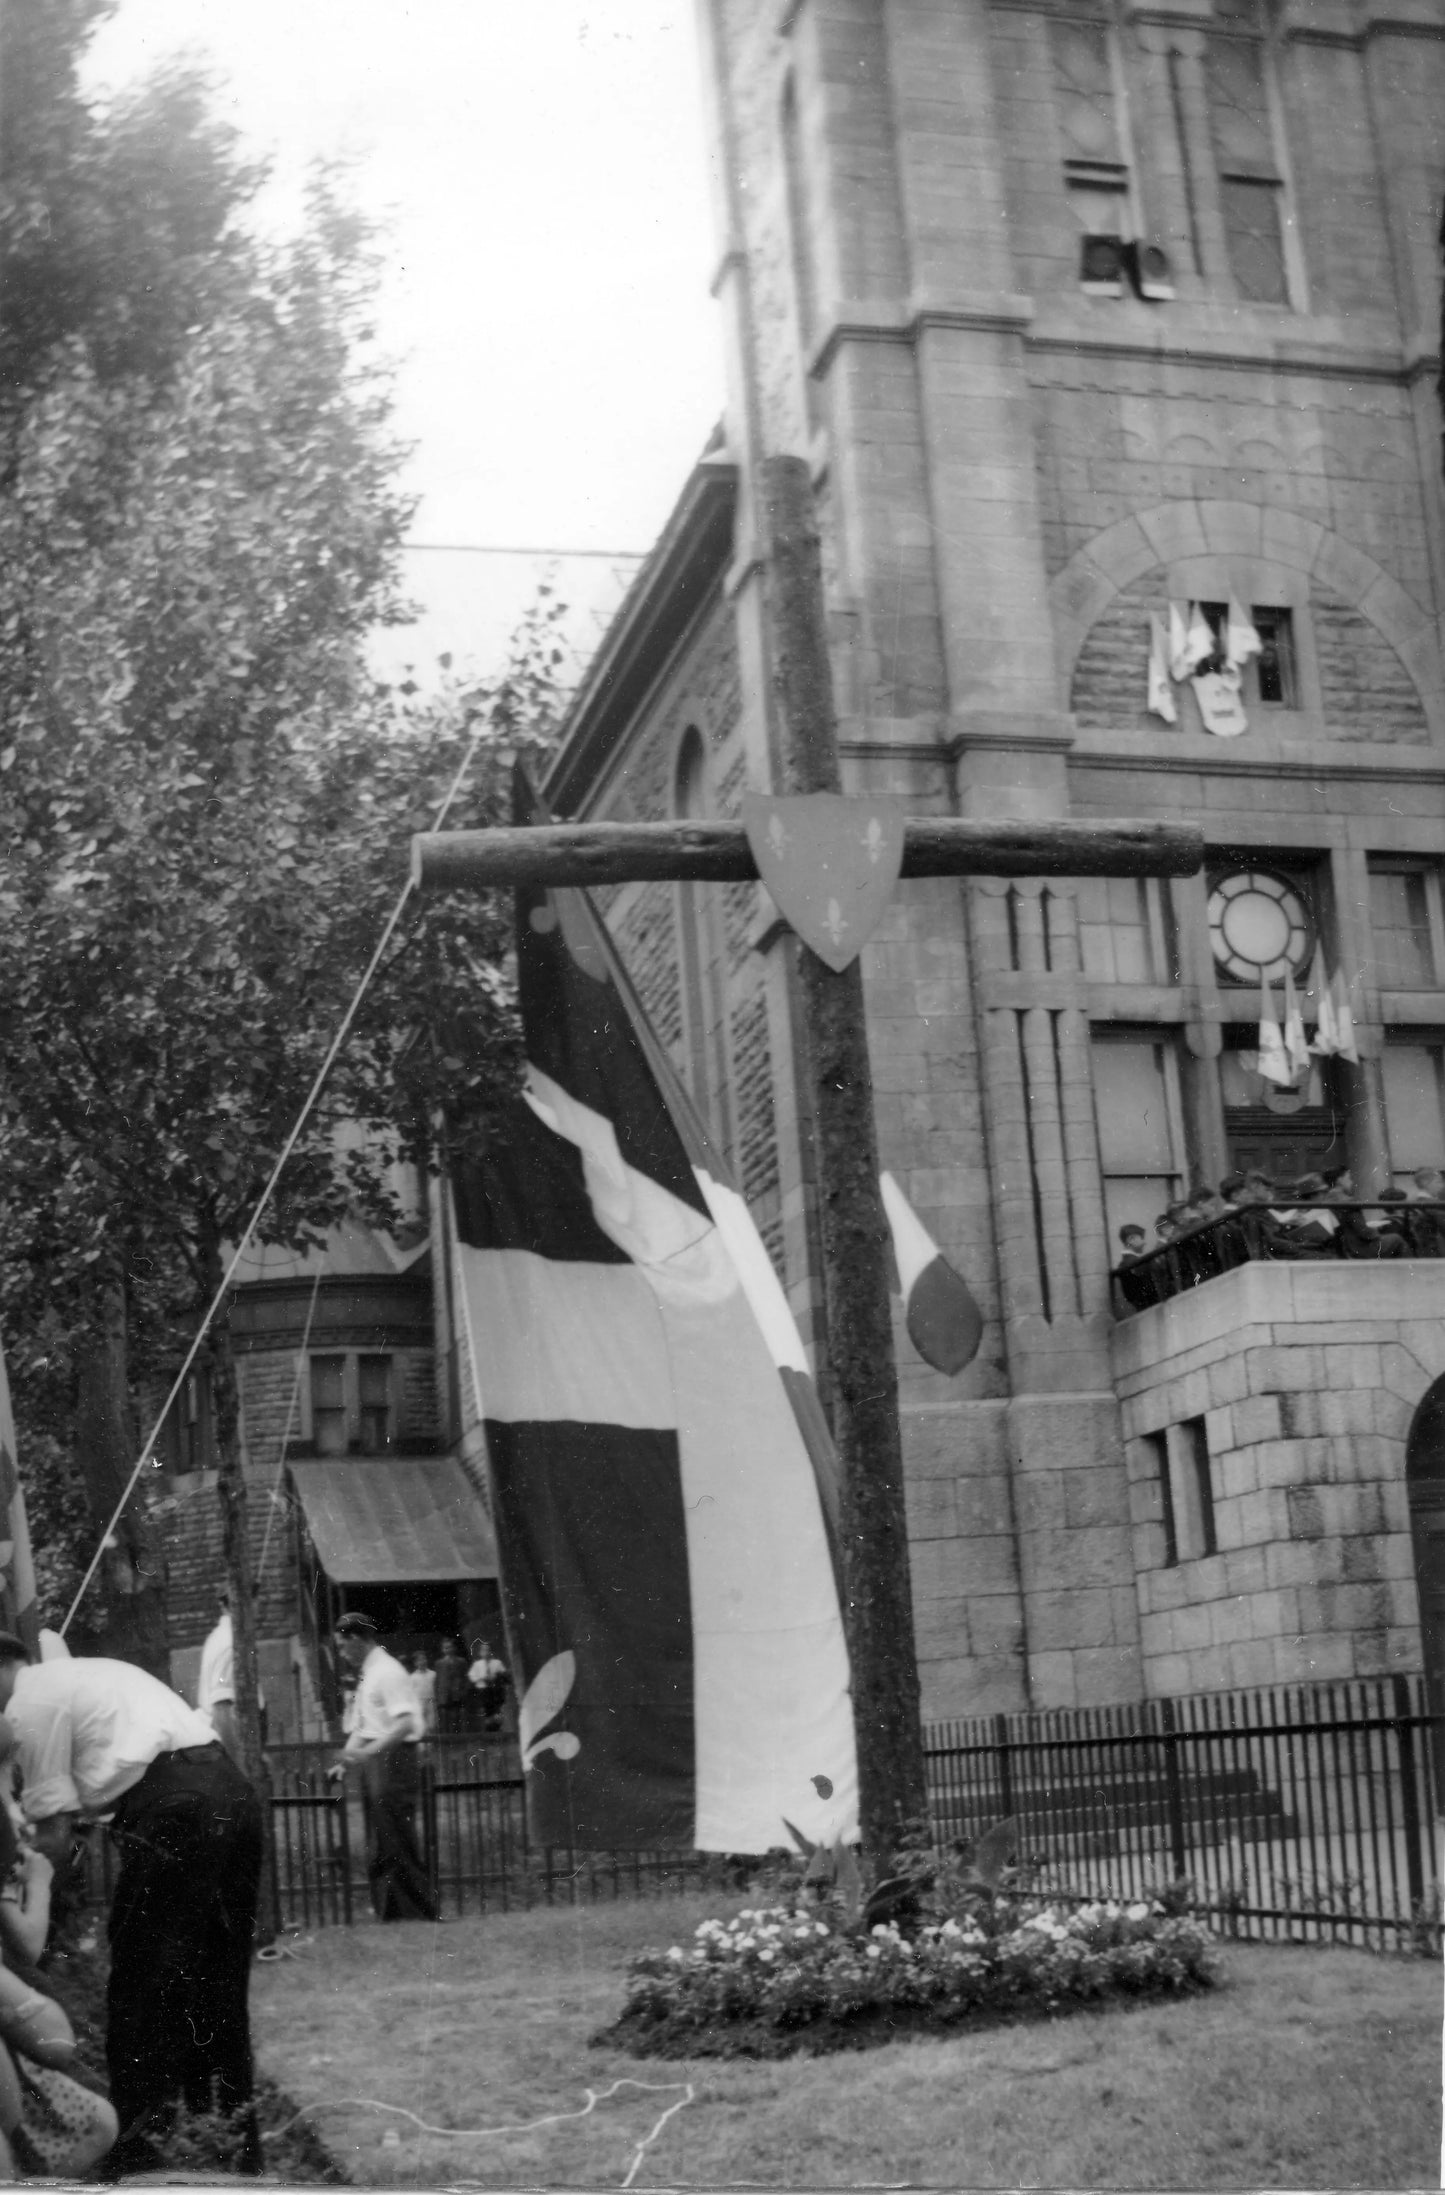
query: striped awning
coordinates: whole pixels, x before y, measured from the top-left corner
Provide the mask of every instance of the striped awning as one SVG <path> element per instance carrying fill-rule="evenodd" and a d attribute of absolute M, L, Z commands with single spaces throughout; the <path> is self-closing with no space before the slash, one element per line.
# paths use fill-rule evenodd
<path fill-rule="evenodd" d="M 480 1500 L 455 1458 L 332 1459 L 292 1462 L 290 1472 L 321 1567 L 335 1585 L 359 1585 L 496 1578 L 498 1565 L 493 1530 Z"/>

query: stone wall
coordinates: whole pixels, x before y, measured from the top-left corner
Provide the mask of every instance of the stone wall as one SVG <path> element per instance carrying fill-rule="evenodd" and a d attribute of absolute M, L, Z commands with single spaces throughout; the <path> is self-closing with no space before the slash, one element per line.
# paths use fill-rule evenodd
<path fill-rule="evenodd" d="M 1404 1474 L 1404 1447 L 1414 1406 L 1445 1365 L 1439 1264 L 1409 1261 L 1372 1265 L 1321 1261 L 1298 1265 L 1251 1264 L 1119 1323 L 1112 1353 L 1124 1414 L 1142 1648 L 1147 1690 L 1157 1695 L 1380 1674 L 1420 1666 L 1419 1622 Z M 1180 1496 L 1201 1438 L 1207 1452 L 1217 1551 L 1192 1553 Z M 1177 1561 L 1169 1562 L 1161 1466 L 1171 1464 Z"/>

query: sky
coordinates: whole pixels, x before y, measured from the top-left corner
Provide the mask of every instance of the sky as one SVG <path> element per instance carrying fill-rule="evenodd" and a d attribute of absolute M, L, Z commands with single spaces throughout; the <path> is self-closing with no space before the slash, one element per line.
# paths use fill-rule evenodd
<path fill-rule="evenodd" d="M 404 576 L 425 614 L 419 626 L 377 642 L 383 669 L 410 662 L 427 678 L 442 651 L 482 670 L 494 667 L 539 580 L 550 580 L 572 606 L 572 645 L 585 654 L 631 573 L 655 537 L 722 408 L 721 336 L 708 286 L 715 255 L 691 0 L 123 0 L 93 45 L 87 81 L 101 95 L 182 50 L 214 70 L 218 107 L 276 167 L 260 217 L 279 226 L 293 218 L 306 165 L 322 154 L 350 156 L 357 199 L 387 222 L 387 271 L 378 330 L 398 366 L 398 430 L 415 447 L 405 480 L 420 499 Z M 555 560 L 473 553 L 494 547 L 608 551 Z"/>

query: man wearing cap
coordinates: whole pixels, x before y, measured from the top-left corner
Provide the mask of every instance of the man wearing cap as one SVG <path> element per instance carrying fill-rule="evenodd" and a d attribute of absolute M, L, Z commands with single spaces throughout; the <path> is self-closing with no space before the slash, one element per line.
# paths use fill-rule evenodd
<path fill-rule="evenodd" d="M 219 2112 L 233 2119 L 241 2136 L 240 2171 L 258 2174 L 263 2162 L 254 2112 L 248 1993 L 263 1836 L 260 1800 L 217 1740 L 209 1721 L 153 1676 L 128 1663 L 104 1658 L 60 1659 L 33 1666 L 20 1639 L 0 1632 L 0 1707 L 15 1729 L 23 1811 L 35 1826 L 37 1846 L 53 1858 L 69 1849 L 76 1816 L 109 1817 L 120 1864 L 110 1911 L 106 2050 L 111 2094 L 121 2131 L 111 2162 L 117 2171 L 151 2170 L 163 2162 L 159 2147 L 179 2098 L 194 2112 Z"/>
<path fill-rule="evenodd" d="M 375 1623 L 360 1612 L 343 1614 L 335 1628 L 338 1651 L 357 1677 L 349 1735 L 330 1773 L 337 1778 L 354 1766 L 360 1769 L 367 1801 L 369 1877 L 375 1911 L 381 1921 L 439 1920 L 437 1901 L 417 1843 L 414 1822 L 418 1781 L 417 1746 L 423 1735 L 422 1717 L 412 1683 L 403 1665 L 381 1646 Z"/>

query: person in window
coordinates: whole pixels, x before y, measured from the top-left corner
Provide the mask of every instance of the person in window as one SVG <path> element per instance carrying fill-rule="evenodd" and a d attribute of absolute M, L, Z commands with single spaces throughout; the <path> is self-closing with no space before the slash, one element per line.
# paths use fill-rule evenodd
<path fill-rule="evenodd" d="M 1148 1243 L 1144 1228 L 1137 1224 L 1126 1224 L 1119 1229 L 1121 1256 L 1115 1274 L 1122 1296 L 1131 1309 L 1139 1310 L 1150 1306 L 1159 1300 L 1153 1276 L 1149 1269 L 1136 1270 L 1148 1253 Z"/>
<path fill-rule="evenodd" d="M 1357 1194 L 1351 1170 L 1348 1166 L 1332 1169 L 1325 1175 L 1328 1201 L 1350 1207 L 1339 1212 L 1339 1251 L 1344 1257 L 1359 1259 L 1398 1258 L 1406 1254 L 1406 1244 L 1402 1233 L 1396 1229 L 1383 1211 L 1365 1211 L 1352 1204 Z"/>
<path fill-rule="evenodd" d="M 367 1801 L 368 1871 L 374 1909 L 382 1922 L 440 1919 L 437 1901 L 416 1839 L 415 1820 L 419 1775 L 416 1750 L 422 1736 L 422 1715 L 406 1668 L 381 1646 L 375 1622 L 360 1612 L 347 1612 L 338 1621 L 334 1633 L 340 1655 L 357 1676 L 352 1724 L 344 1746 L 329 1772 L 337 1780 L 354 1768 L 360 1771 Z"/>

